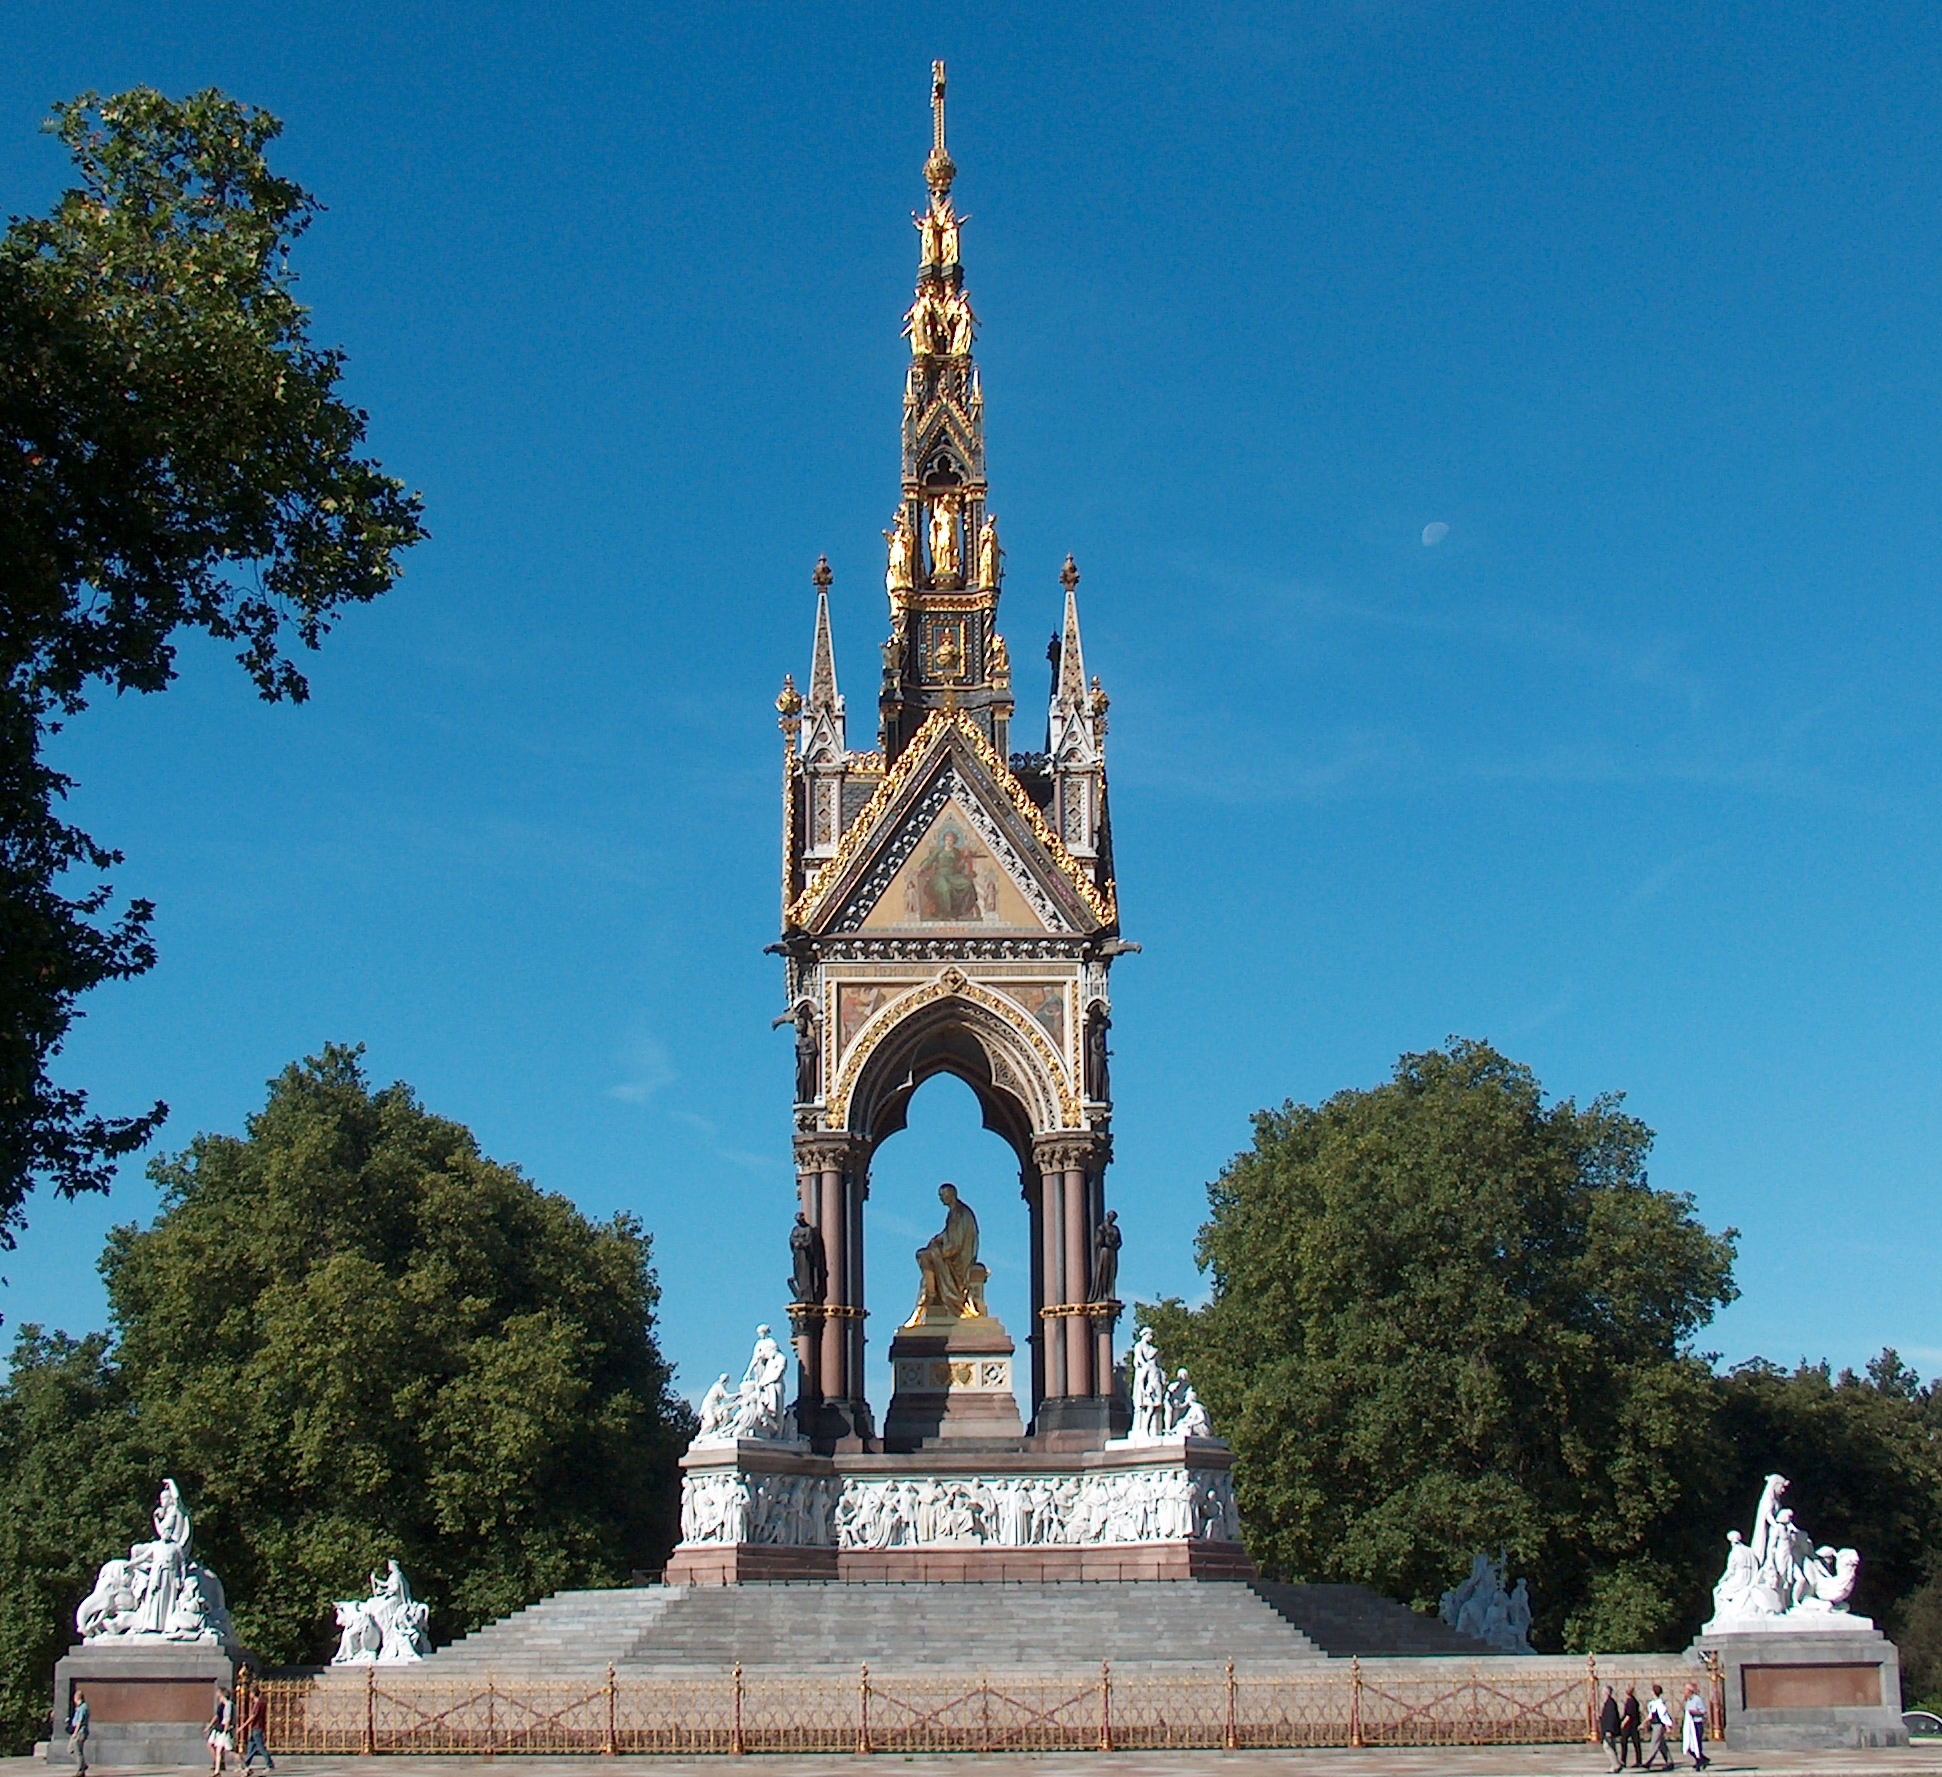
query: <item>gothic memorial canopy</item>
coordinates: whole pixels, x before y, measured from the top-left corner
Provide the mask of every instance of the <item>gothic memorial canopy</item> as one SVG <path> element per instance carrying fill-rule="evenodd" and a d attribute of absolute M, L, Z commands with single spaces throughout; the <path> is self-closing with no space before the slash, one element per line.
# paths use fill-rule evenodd
<path fill-rule="evenodd" d="M 1204 1571 L 1208 1549 L 1235 1563 L 1226 1449 L 1195 1424 L 1128 1449 L 1131 1406 L 1113 1359 L 1119 1227 L 1104 1205 L 1111 1125 L 1109 975 L 1120 941 L 1105 767 L 1107 695 L 1085 672 L 1074 561 L 1066 557 L 1041 751 L 1016 751 L 1011 658 L 997 623 L 1007 564 L 987 479 L 982 388 L 945 125 L 942 63 L 933 66 L 933 122 L 913 300 L 906 313 L 901 492 L 883 534 L 887 612 L 874 747 L 851 751 L 831 632 L 828 561 L 816 564 L 813 654 L 806 695 L 788 678 L 776 703 L 785 743 L 781 942 L 796 1050 L 794 1125 L 799 1198 L 790 1244 L 798 1394 L 784 1432 L 751 1442 L 733 1429 L 751 1414 L 719 1384 L 708 1435 L 689 1453 L 684 1540 L 669 1577 L 817 1576 L 835 1559 L 917 1560 L 921 1526 L 965 1520 L 946 1540 L 1039 1573 L 1048 1559 L 1031 1549 L 1138 1545 L 1143 1572 Z M 937 1072 L 961 1078 L 1015 1154 L 1030 1234 L 1029 1392 L 1014 1338 L 987 1306 L 978 1218 L 1015 1212 L 940 1185 L 941 1229 L 875 1295 L 887 1320 L 893 1392 L 880 1428 L 865 1390 L 865 1206 L 875 1148 L 903 1127 L 910 1097 Z M 929 1509 L 946 1471 L 960 1476 L 943 1519 Z"/>

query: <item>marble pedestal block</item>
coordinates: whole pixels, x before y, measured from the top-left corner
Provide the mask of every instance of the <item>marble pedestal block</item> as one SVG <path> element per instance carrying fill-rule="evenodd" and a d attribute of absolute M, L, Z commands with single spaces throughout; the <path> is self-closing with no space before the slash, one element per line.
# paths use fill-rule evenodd
<path fill-rule="evenodd" d="M 205 1737 L 218 1683 L 232 1691 L 241 1656 L 214 1642 L 155 1642 L 89 1643 L 75 1647 L 55 1665 L 52 1736 L 46 1757 L 49 1763 L 71 1765 L 66 1730 L 74 1688 L 81 1687 L 90 1705 L 91 1727 L 87 1751 L 91 1767 L 208 1766 L 210 1756 Z"/>
<path fill-rule="evenodd" d="M 1786 1750 L 1883 1747 L 1908 1743 L 1902 1718 L 1899 1658 L 1895 1645 L 1864 1619 L 1847 1619 L 1858 1626 L 1823 1630 L 1803 1627 L 1701 1632 L 1691 1651 L 1718 1655 L 1725 1677 L 1727 1742 L 1733 1750 Z"/>
<path fill-rule="evenodd" d="M 894 1391 L 883 1425 L 882 1444 L 887 1452 L 911 1452 L 949 1443 L 1021 1439 L 1024 1429 L 1013 1391 L 1013 1341 L 996 1316 L 989 1314 L 966 1320 L 945 1319 L 899 1328 L 889 1348 Z"/>

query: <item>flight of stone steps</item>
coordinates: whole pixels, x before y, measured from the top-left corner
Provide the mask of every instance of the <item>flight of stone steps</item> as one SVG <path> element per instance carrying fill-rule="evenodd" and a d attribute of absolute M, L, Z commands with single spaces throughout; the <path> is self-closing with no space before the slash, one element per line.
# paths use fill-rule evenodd
<path fill-rule="evenodd" d="M 1257 1581 L 1251 1587 L 1284 1618 L 1331 1657 L 1496 1656 L 1499 1650 L 1453 1629 L 1439 1619 L 1418 1615 L 1406 1606 L 1357 1584 L 1309 1584 Z"/>
<path fill-rule="evenodd" d="M 1251 1587 L 1240 1583 L 1182 1581 L 1045 1584 L 786 1583 L 694 1588 L 658 1586 L 560 1593 L 441 1649 L 421 1669 L 426 1677 L 490 1675 L 502 1679 L 602 1672 L 609 1663 L 626 1668 L 852 1668 L 862 1661 L 886 1672 L 928 1668 L 1066 1670 L 1095 1663 L 1265 1666 L 1312 1662 L 1331 1655 L 1488 1653 L 1481 1645 L 1358 1587 Z"/>

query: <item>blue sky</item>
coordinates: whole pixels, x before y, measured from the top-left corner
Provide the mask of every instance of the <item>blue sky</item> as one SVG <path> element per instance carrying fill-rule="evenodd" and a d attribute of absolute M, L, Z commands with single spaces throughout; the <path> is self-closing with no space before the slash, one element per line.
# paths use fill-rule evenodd
<path fill-rule="evenodd" d="M 1726 1355 L 1858 1363 L 1884 1344 L 1942 1371 L 1937 760 L 1942 22 L 1932 7 L 1660 4 L 703 8 L 312 3 L 14 7 L 0 82 L 0 193 L 15 214 L 52 201 L 65 165 L 35 126 L 52 100 L 88 88 L 220 86 L 285 118 L 276 161 L 330 206 L 295 259 L 320 340 L 343 345 L 378 456 L 425 495 L 431 532 L 395 595 L 343 623 L 301 709 L 262 707 L 214 646 L 190 646 L 168 695 L 99 705 L 61 743 L 82 823 L 128 853 L 117 886 L 158 901 L 159 969 L 94 997 L 58 1068 L 111 1112 L 172 1103 L 164 1146 L 239 1126 L 281 1064 L 340 1039 L 588 1212 L 636 1211 L 657 1236 L 668 1349 L 697 1393 L 780 1310 L 792 1185 L 777 924 L 777 683 L 808 668 L 814 559 L 829 554 L 839 666 L 864 745 L 884 614 L 879 536 L 896 495 L 900 379 L 932 56 L 944 56 L 1008 579 L 1004 611 L 1029 736 L 1065 551 L 1078 556 L 1087 659 L 1113 697 L 1110 768 L 1127 958 L 1114 978 L 1122 1287 L 1192 1296 L 1204 1189 L 1263 1105 L 1377 1083 L 1399 1054 L 1459 1033 L 1493 1040 L 1564 1097 L 1618 1090 L 1659 1135 L 1651 1176 L 1742 1233 L 1741 1300 L 1701 1340 Z M 957 1179 L 984 1220 L 998 1310 L 1025 1333 L 1016 1171 L 959 1086 L 937 1081 L 880 1157 L 868 1231 L 877 1328 L 905 1304 L 939 1176 Z M 8 1323 L 100 1324 L 100 1237 L 154 1201 L 134 1168 L 106 1203 L 37 1202 L 0 1299 Z"/>

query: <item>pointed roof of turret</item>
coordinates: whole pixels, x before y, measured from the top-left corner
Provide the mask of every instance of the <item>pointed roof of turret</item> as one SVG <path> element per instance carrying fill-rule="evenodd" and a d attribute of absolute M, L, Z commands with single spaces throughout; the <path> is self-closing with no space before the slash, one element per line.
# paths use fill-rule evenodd
<path fill-rule="evenodd" d="M 1073 710 L 1082 707 L 1086 691 L 1086 681 L 1076 601 L 1076 590 L 1081 578 L 1072 555 L 1068 554 L 1060 578 L 1065 591 L 1063 626 L 1059 657 L 1059 676 L 1053 699 L 1054 706 L 1061 710 Z"/>

